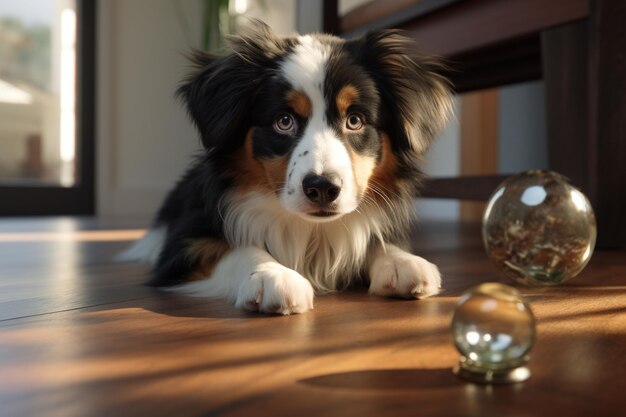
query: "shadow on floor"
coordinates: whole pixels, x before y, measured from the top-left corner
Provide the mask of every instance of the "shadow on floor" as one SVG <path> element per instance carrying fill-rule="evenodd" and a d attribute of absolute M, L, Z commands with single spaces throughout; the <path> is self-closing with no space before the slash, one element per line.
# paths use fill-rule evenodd
<path fill-rule="evenodd" d="M 453 388 L 463 385 L 463 382 L 453 375 L 452 370 L 447 368 L 439 368 L 437 369 L 404 369 L 370 370 L 336 373 L 303 379 L 297 382 L 307 385 L 318 387 L 337 389 L 380 390 L 415 390 Z"/>

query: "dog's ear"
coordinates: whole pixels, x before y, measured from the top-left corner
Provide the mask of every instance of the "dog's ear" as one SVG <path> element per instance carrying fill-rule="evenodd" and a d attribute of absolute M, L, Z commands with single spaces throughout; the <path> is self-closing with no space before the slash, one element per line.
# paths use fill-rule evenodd
<path fill-rule="evenodd" d="M 436 58 L 418 53 L 415 43 L 402 35 L 400 31 L 392 30 L 385 30 L 369 33 L 356 40 L 359 47 L 362 64 L 373 78 L 381 95 L 383 108 L 386 114 L 383 120 L 384 127 L 390 135 L 418 154 L 422 154 L 427 150 L 435 136 L 442 130 L 451 115 L 452 103 L 449 83 L 440 73 L 444 67 Z"/>
<path fill-rule="evenodd" d="M 250 104 L 250 92 L 254 87 L 251 81 L 257 79 L 253 76 L 255 70 L 234 54 L 226 56 L 217 56 L 199 50 L 193 52 L 188 56 L 195 68 L 179 88 L 177 94 L 182 100 L 192 120 L 199 131 L 201 140 L 204 147 L 210 150 L 224 147 L 236 136 L 246 135 L 241 122 L 243 115 Z"/>
<path fill-rule="evenodd" d="M 262 85 L 276 65 L 276 57 L 286 52 L 290 40 L 275 36 L 265 24 L 254 20 L 252 28 L 242 35 L 229 38 L 228 42 L 233 52 L 225 56 L 217 56 L 201 51 L 193 51 L 189 57 L 194 67 L 193 71 L 178 89 L 177 94 L 183 101 L 193 121 L 200 132 L 202 143 L 206 149 L 234 149 L 243 138 L 250 127 L 251 119 L 250 110 Z"/>

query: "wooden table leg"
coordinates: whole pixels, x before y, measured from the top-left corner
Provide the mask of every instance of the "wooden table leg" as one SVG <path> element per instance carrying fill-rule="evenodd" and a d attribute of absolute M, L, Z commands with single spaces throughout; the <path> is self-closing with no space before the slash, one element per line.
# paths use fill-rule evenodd
<path fill-rule="evenodd" d="M 593 3 L 592 13 L 589 19 L 547 30 L 542 33 L 543 64 L 546 96 L 550 168 L 567 176 L 588 195 L 596 212 L 598 224 L 598 247 L 607 248 L 626 245 L 626 35 L 624 28 L 626 20 L 626 3 L 620 0 L 598 0 Z"/>

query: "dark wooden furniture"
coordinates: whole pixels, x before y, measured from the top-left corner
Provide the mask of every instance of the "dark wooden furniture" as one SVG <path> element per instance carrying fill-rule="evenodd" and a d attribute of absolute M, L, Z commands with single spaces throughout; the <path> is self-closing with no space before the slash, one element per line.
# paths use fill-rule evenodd
<path fill-rule="evenodd" d="M 315 311 L 292 317 L 265 316 L 242 313 L 224 302 L 153 290 L 142 285 L 147 269 L 141 265 L 115 263 L 110 259 L 141 233 L 136 223 L 64 219 L 0 220 L 0 415 L 9 417 L 210 416 L 430 416 L 623 416 L 626 405 L 626 251 L 597 252 L 581 275 L 563 286 L 548 288 L 520 288 L 530 301 L 538 322 L 538 337 L 529 365 L 534 375 L 523 384 L 491 387 L 471 384 L 456 378 L 450 370 L 458 358 L 449 331 L 452 310 L 462 291 L 485 280 L 507 282 L 486 258 L 477 229 L 453 224 L 426 224 L 416 231 L 414 251 L 439 265 L 444 278 L 444 293 L 423 301 L 378 298 L 361 290 L 316 297 Z"/>
<path fill-rule="evenodd" d="M 403 29 L 426 50 L 446 57 L 453 71 L 448 74 L 458 93 L 540 78 L 545 79 L 550 168 L 566 175 L 588 195 L 596 212 L 599 227 L 598 242 L 601 247 L 626 246 L 626 94 L 626 2 L 621 0 L 397 0 L 371 2 L 339 18 L 329 20 L 326 28 L 348 38 L 367 30 L 393 27 Z M 432 179 L 423 196 L 442 198 L 486 199 L 498 179 L 492 178 Z M 326 1 L 324 16 L 332 16 L 333 1 Z"/>

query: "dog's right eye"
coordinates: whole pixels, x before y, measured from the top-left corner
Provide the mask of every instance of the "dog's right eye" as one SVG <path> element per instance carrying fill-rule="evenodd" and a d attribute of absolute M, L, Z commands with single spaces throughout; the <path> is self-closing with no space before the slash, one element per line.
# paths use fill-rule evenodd
<path fill-rule="evenodd" d="M 350 130 L 355 131 L 360 130 L 363 126 L 364 125 L 363 121 L 363 117 L 359 114 L 355 113 L 352 113 L 347 117 L 346 122 L 346 127 Z"/>
<path fill-rule="evenodd" d="M 274 129 L 277 133 L 293 135 L 297 129 L 297 124 L 293 116 L 287 113 L 280 114 L 273 124 Z"/>

